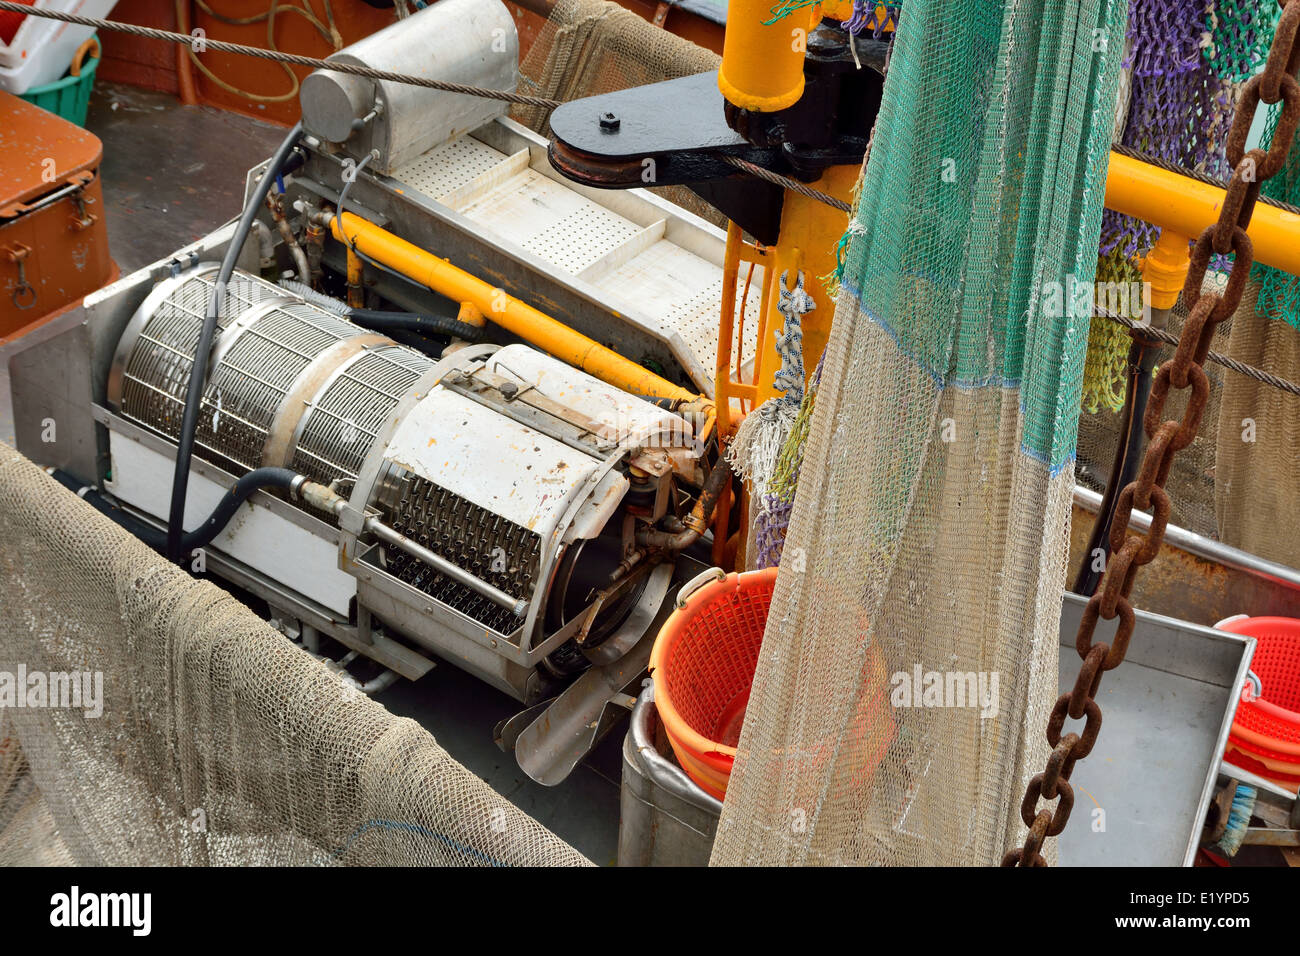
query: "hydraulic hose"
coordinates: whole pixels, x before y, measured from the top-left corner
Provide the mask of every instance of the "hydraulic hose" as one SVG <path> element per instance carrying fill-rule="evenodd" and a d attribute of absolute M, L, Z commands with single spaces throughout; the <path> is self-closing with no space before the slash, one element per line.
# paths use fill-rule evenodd
<path fill-rule="evenodd" d="M 307 479 L 288 468 L 276 467 L 264 467 L 250 471 L 236 481 L 207 519 L 194 530 L 182 534 L 180 542 L 180 554 L 187 557 L 196 549 L 206 547 L 226 526 L 242 504 L 256 491 L 267 488 L 284 488 L 296 492 Z M 68 474 L 55 471 L 53 476 L 99 510 L 121 524 L 155 550 L 163 551 L 169 544 L 167 534 L 145 523 L 124 521 L 124 513 L 113 507 L 97 490 L 82 487 Z"/>
<path fill-rule="evenodd" d="M 1120 493 L 1137 475 L 1145 448 L 1143 422 L 1153 380 L 1153 371 L 1158 361 L 1158 350 L 1148 341 L 1135 340 L 1129 351 L 1125 402 L 1119 417 L 1123 427 L 1103 496 L 1072 590 L 1076 594 L 1089 597 L 1095 592 L 1102 575 L 1099 566 L 1104 568 L 1104 561 L 1097 562 L 1097 552 L 1101 550 L 1104 560 L 1111 555 L 1110 534 Z M 1165 327 L 1162 320 L 1158 327 Z"/>
<path fill-rule="evenodd" d="M 696 504 L 684 522 L 685 529 L 679 532 L 649 530 L 637 533 L 636 543 L 650 547 L 657 547 L 676 552 L 685 549 L 699 539 L 708 526 L 724 487 L 731 477 L 732 471 L 725 456 L 720 455 L 705 481 Z"/>
<path fill-rule="evenodd" d="M 193 531 L 183 533 L 181 537 L 181 554 L 188 555 L 195 549 L 205 547 L 223 530 L 244 502 L 256 491 L 266 488 L 294 489 L 295 481 L 300 483 L 307 479 L 290 469 L 281 467 L 262 467 L 253 470 L 240 477 L 205 521 Z"/>
<path fill-rule="evenodd" d="M 373 331 L 404 330 L 420 333 L 453 336 L 472 342 L 480 341 L 484 334 L 484 328 L 447 316 L 430 313 L 414 313 L 354 308 L 334 297 L 315 290 L 305 283 L 289 279 L 282 279 L 278 285 L 313 304 L 350 320 L 358 325 Z"/>
<path fill-rule="evenodd" d="M 405 330 L 425 334 L 435 334 L 459 337 L 468 341 L 479 341 L 483 336 L 484 329 L 449 317 L 433 314 L 418 314 L 362 309 L 350 309 L 349 318 L 356 324 L 373 331 L 383 331 L 393 329 Z"/>
<path fill-rule="evenodd" d="M 207 366 L 225 292 L 255 215 L 263 204 L 272 184 L 302 135 L 302 125 L 300 121 L 292 129 L 280 145 L 247 201 L 221 265 L 213 292 L 208 304 L 194 356 L 178 439 L 178 448 L 172 488 L 166 544 L 166 556 L 173 561 L 179 561 L 185 552 L 183 525 L 191 460 L 203 392 L 206 384 Z"/>

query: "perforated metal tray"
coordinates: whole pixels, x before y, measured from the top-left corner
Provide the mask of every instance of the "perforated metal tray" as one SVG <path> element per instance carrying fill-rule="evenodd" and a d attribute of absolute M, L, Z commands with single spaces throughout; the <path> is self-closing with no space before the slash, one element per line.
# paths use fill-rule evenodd
<path fill-rule="evenodd" d="M 390 177 L 402 194 L 449 210 L 483 242 L 518 251 L 552 278 L 579 287 L 612 307 L 621 320 L 654 329 L 656 336 L 670 341 L 677 357 L 704 393 L 711 394 L 716 363 L 718 325 L 723 286 L 722 257 L 725 236 L 720 230 L 643 190 L 591 190 L 575 185 L 553 170 L 546 157 L 546 141 L 518 124 L 500 118 L 456 140 L 434 147 Z M 764 274 L 760 266 L 751 277 L 744 269 L 737 278 L 737 302 L 744 302 L 745 320 L 738 337 L 744 359 L 751 362 L 756 350 Z"/>

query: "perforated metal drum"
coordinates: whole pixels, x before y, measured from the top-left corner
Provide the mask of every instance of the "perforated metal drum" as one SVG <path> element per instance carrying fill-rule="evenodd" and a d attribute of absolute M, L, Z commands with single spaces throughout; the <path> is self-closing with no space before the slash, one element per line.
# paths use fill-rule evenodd
<path fill-rule="evenodd" d="M 237 271 L 226 288 L 196 435 L 196 455 L 238 472 L 266 465 L 288 465 L 319 481 L 354 480 L 383 420 L 409 388 L 433 363 L 425 355 L 361 328 L 252 275 Z M 108 385 L 108 403 L 122 416 L 175 440 L 179 430 L 186 390 L 205 309 L 214 292 L 217 267 L 213 263 L 160 282 L 133 316 L 118 346 Z"/>

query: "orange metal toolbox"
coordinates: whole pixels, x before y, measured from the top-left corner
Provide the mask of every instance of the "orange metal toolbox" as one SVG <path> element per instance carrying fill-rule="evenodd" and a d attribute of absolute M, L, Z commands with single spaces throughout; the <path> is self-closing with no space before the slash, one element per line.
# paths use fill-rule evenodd
<path fill-rule="evenodd" d="M 0 344 L 30 331 L 114 279 L 116 269 L 109 254 L 98 168 L 102 154 L 101 140 L 80 127 L 9 94 L 0 92 Z"/>

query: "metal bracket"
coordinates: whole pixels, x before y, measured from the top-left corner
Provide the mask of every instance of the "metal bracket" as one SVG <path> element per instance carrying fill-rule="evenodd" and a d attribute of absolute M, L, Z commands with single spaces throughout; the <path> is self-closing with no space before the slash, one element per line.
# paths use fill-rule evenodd
<path fill-rule="evenodd" d="M 26 310 L 31 308 L 36 304 L 37 294 L 35 288 L 28 282 L 25 272 L 25 261 L 32 252 L 32 248 L 22 243 L 14 243 L 13 245 L 4 247 L 3 251 L 7 259 L 17 267 L 17 278 L 11 297 L 14 307 L 20 310 Z"/>
<path fill-rule="evenodd" d="M 792 107 L 772 113 L 753 113 L 733 106 L 723 98 L 715 71 L 567 102 L 551 113 L 552 142 L 548 154 L 553 166 L 568 178 L 597 188 L 625 188 L 649 185 L 686 185 L 764 244 L 774 244 L 779 236 L 784 190 L 750 176 L 741 176 L 720 157 L 735 156 L 768 170 L 808 182 L 816 180 L 827 167 L 860 163 L 881 99 L 888 41 L 852 37 L 839 23 L 825 19 L 809 33 L 804 65 L 805 87 L 802 97 Z"/>
<path fill-rule="evenodd" d="M 657 634 L 656 623 L 665 616 L 665 601 L 673 575 L 672 565 L 657 566 L 637 606 L 622 627 L 595 651 L 608 651 L 612 657 L 608 662 L 595 665 L 580 676 L 524 728 L 515 741 L 516 760 L 529 777 L 549 787 L 563 781 L 578 763 L 599 741 L 621 715 L 615 708 L 620 707 L 626 689 L 640 677 L 646 667 Z M 626 647 L 626 653 L 614 653 Z"/>
<path fill-rule="evenodd" d="M 715 154 L 734 155 L 770 169 L 781 165 L 780 148 L 756 147 L 728 126 L 715 71 L 578 100 L 562 105 L 551 114 L 552 142 L 547 153 L 553 166 L 569 179 L 598 188 L 626 188 L 686 184 L 764 243 L 774 243 L 779 233 L 783 191 L 777 186 L 740 174 Z"/>

